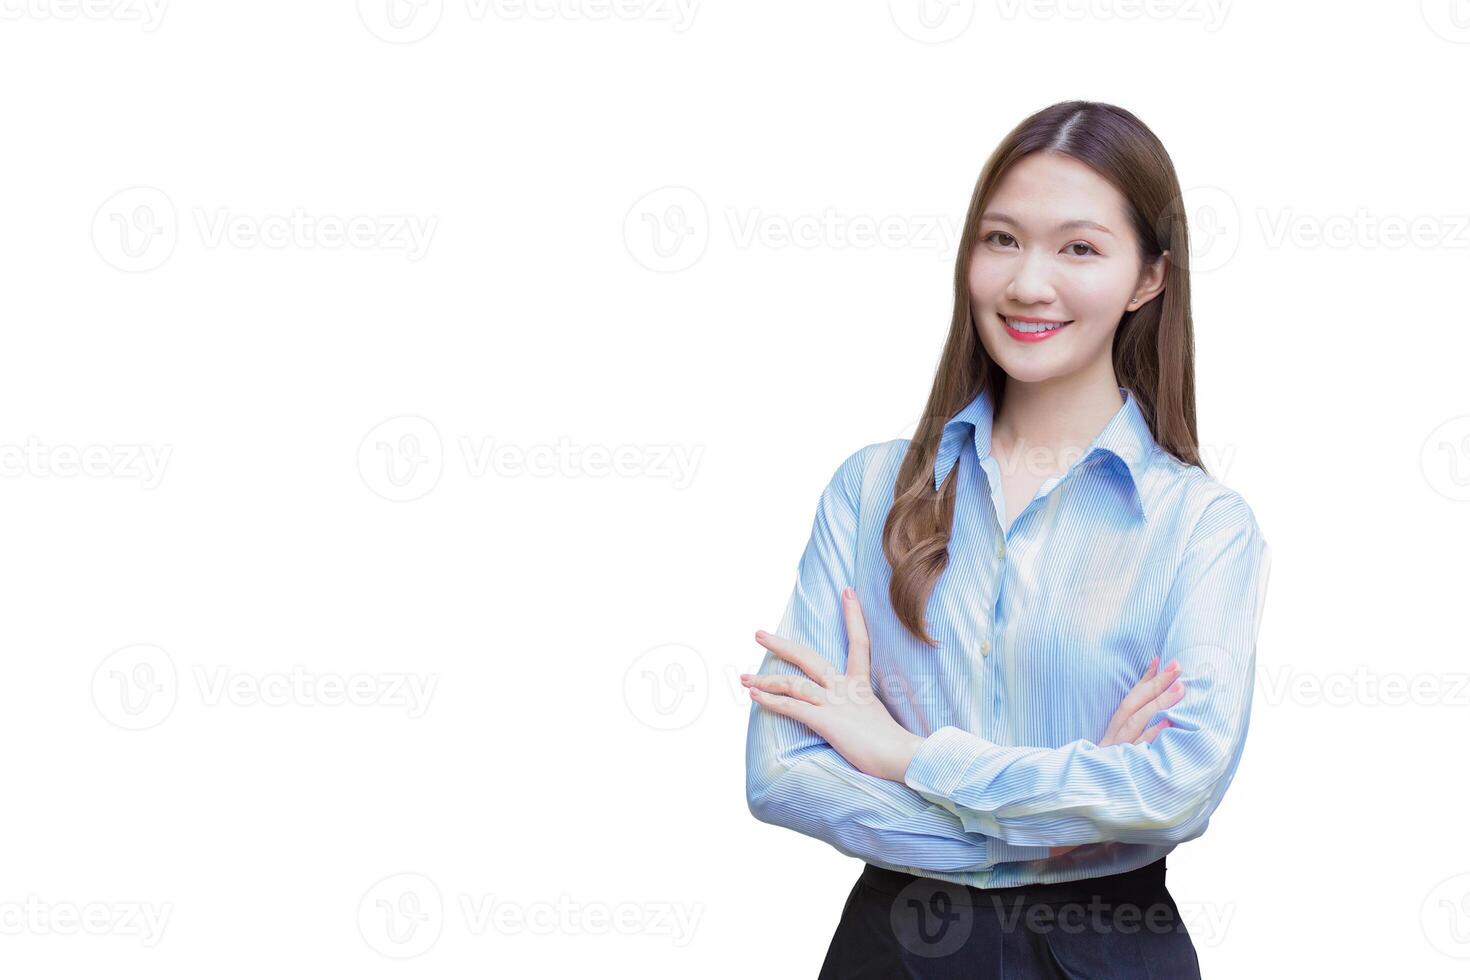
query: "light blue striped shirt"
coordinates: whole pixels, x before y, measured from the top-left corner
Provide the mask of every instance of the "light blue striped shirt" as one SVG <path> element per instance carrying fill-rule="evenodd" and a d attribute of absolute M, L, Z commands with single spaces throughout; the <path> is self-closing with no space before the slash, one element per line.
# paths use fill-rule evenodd
<path fill-rule="evenodd" d="M 1240 762 L 1250 716 L 1256 643 L 1270 563 L 1269 548 L 1242 496 L 1158 447 L 1131 392 L 1120 387 L 1125 403 L 1079 459 L 1060 477 L 1049 478 L 1004 534 L 999 463 L 990 454 L 992 404 L 984 392 L 945 424 L 934 473 L 936 489 L 954 468 L 958 482 L 948 564 L 930 596 L 925 617 L 938 648 L 923 645 L 901 626 L 888 603 L 889 566 L 880 541 L 907 438 L 865 446 L 845 459 L 823 492 L 778 635 L 810 647 L 843 671 L 848 656 L 839 592 L 855 587 L 870 633 L 873 688 L 899 724 L 926 738 L 900 783 L 863 774 L 806 726 L 752 702 L 746 753 L 747 800 L 756 818 L 826 841 L 844 854 L 884 867 L 986 888 L 1115 874 L 1147 865 L 1203 832 Z M 1123 697 L 1141 679 L 1154 655 L 1180 661 L 1185 696 L 1161 715 L 1172 722 L 1149 744 L 1098 745 Z M 758 673 L 801 673 L 796 667 L 766 651 Z M 1049 846 L 1084 845 L 1049 859 Z"/>

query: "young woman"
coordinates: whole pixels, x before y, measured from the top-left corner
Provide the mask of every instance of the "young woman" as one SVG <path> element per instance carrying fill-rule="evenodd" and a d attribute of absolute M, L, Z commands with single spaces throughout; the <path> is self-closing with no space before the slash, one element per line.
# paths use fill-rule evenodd
<path fill-rule="evenodd" d="M 1166 853 L 1203 833 L 1240 760 L 1249 720 L 1257 635 L 1270 552 L 1246 501 L 1205 473 L 1196 448 L 1187 227 L 1172 161 L 1154 134 L 1130 112 L 1103 103 L 1064 102 L 1030 116 L 1002 141 L 979 175 L 960 240 L 952 324 L 922 419 L 911 438 L 867 445 L 845 459 L 822 494 L 791 598 L 776 634 L 756 633 L 767 652 L 759 674 L 742 676 L 753 698 L 747 745 L 747 800 L 756 818 L 818 838 L 866 862 L 831 940 L 821 977 L 1107 977 L 1182 980 L 1199 975 L 1195 950 L 1164 880 Z"/>

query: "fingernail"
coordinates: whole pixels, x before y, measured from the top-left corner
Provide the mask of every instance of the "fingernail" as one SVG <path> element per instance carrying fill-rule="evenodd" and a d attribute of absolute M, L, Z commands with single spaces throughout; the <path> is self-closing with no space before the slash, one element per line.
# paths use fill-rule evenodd
<path fill-rule="evenodd" d="M 851 586 L 844 588 L 842 595 L 844 598 L 850 600 L 855 598 L 855 592 Z"/>
<path fill-rule="evenodd" d="M 763 630 L 758 630 L 754 633 L 757 639 L 764 639 L 768 634 Z"/>
<path fill-rule="evenodd" d="M 1175 671 L 1179 670 L 1179 662 L 1174 658 L 1165 669 L 1168 671 Z"/>
<path fill-rule="evenodd" d="M 1169 693 L 1179 693 L 1183 690 L 1183 685 L 1182 681 L 1176 681 L 1169 689 Z"/>

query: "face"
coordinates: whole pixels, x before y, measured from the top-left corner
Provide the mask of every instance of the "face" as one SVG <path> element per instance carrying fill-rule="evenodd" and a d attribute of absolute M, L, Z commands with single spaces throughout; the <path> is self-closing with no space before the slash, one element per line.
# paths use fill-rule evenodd
<path fill-rule="evenodd" d="M 1004 176 L 982 215 L 968 271 L 972 315 L 985 351 L 1016 381 L 1034 382 L 1098 372 L 1112 378 L 1111 353 L 1113 336 L 1125 311 L 1138 308 L 1162 292 L 1168 253 L 1146 266 L 1141 258 L 1122 194 L 1089 167 L 1070 157 L 1038 151 L 1023 158 Z M 1033 333 L 1039 321 L 1050 327 Z"/>

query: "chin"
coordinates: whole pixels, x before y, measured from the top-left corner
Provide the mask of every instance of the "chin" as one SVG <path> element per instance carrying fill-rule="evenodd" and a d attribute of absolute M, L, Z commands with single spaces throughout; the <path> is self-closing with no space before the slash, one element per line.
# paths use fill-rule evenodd
<path fill-rule="evenodd" d="M 1010 379 L 1017 382 L 1026 383 L 1036 383 L 1046 381 L 1072 373 L 1067 367 L 1060 365 L 1036 364 L 1011 364 L 1000 360 L 1000 365 Z"/>

